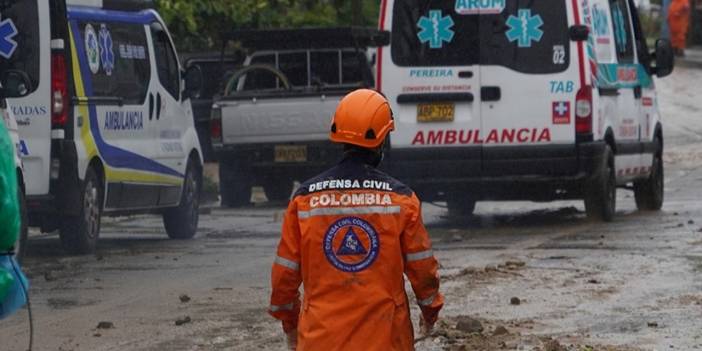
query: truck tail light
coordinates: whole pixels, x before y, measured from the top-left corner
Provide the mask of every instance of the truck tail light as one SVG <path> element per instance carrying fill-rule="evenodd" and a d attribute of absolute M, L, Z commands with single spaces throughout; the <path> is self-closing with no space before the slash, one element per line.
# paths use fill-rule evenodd
<path fill-rule="evenodd" d="M 52 129 L 59 129 L 65 127 L 68 121 L 68 83 L 65 56 L 61 53 L 52 53 L 51 60 L 51 83 Z"/>
<path fill-rule="evenodd" d="M 575 113 L 576 117 L 576 133 L 581 134 L 587 134 L 592 133 L 592 117 L 593 113 L 592 92 L 592 86 L 582 86 L 579 90 L 576 95 Z"/>
<path fill-rule="evenodd" d="M 211 140 L 213 144 L 221 144 L 223 140 L 222 137 L 222 111 L 220 107 L 214 104 L 211 111 L 210 128 L 210 132 Z"/>

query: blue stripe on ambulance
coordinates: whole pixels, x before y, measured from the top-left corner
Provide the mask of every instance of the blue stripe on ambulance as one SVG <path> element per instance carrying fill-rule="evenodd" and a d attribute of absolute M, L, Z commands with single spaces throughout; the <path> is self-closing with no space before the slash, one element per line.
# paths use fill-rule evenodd
<path fill-rule="evenodd" d="M 114 146 L 107 143 L 102 137 L 97 119 L 97 114 L 95 105 L 88 105 L 91 133 L 95 141 L 97 148 L 105 163 L 111 167 L 116 168 L 123 168 L 156 173 L 184 178 L 183 174 L 143 156 Z M 83 84 L 85 89 L 85 95 L 89 97 L 93 95 L 92 79 L 88 65 L 84 54 L 85 50 L 83 41 L 72 38 L 74 46 L 76 46 Z M 81 19 L 93 21 L 99 21 L 99 18 L 84 16 L 82 12 L 93 12 L 81 9 L 81 11 L 75 11 L 71 12 L 73 20 L 70 23 L 74 35 L 79 35 L 80 31 L 77 23 L 75 19 Z M 105 17 L 105 20 L 114 21 L 112 17 Z M 139 21 L 147 19 L 145 17 L 139 17 Z M 114 11 L 102 11 L 100 12 L 110 13 Z M 156 19 L 152 13 L 150 18 Z M 127 19 L 123 16 L 118 18 L 123 19 Z M 142 24 L 135 19 L 134 22 Z"/>

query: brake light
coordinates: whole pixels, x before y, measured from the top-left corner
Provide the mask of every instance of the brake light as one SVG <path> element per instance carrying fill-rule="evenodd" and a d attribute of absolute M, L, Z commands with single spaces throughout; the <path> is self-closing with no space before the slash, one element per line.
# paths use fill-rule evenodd
<path fill-rule="evenodd" d="M 62 53 L 52 53 L 51 80 L 52 117 L 52 129 L 62 128 L 65 127 L 68 120 L 68 87 L 65 57 Z"/>
<path fill-rule="evenodd" d="M 593 113 L 592 98 L 592 86 L 584 86 L 579 89 L 576 95 L 575 113 L 576 117 L 576 133 L 583 134 L 592 133 L 592 117 Z"/>
<path fill-rule="evenodd" d="M 210 128 L 210 132 L 211 140 L 213 144 L 222 144 L 222 112 L 220 106 L 214 105 L 211 111 Z"/>

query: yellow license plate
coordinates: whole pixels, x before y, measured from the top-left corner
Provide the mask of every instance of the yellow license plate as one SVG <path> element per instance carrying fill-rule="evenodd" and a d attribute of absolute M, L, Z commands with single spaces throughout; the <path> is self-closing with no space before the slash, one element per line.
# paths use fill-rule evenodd
<path fill-rule="evenodd" d="M 274 152 L 274 162 L 307 162 L 307 147 L 304 145 L 300 146 L 294 145 L 276 145 Z"/>
<path fill-rule="evenodd" d="M 455 104 L 451 103 L 429 103 L 427 104 L 419 104 L 417 107 L 417 121 L 422 123 L 439 122 L 450 122 L 454 121 L 455 109 Z"/>

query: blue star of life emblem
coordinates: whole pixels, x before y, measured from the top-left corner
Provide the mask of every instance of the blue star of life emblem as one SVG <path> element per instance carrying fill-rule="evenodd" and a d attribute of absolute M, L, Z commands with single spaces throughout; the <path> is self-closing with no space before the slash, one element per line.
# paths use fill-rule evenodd
<path fill-rule="evenodd" d="M 0 56 L 8 60 L 13 54 L 17 48 L 18 44 L 13 38 L 19 33 L 14 23 L 11 19 L 7 18 L 0 22 Z"/>
<path fill-rule="evenodd" d="M 114 68 L 115 58 L 113 48 L 113 43 L 110 32 L 104 24 L 101 27 L 99 34 L 100 53 L 100 57 L 105 73 L 109 76 L 111 75 Z"/>
<path fill-rule="evenodd" d="M 531 47 L 533 42 L 539 42 L 543 35 L 541 27 L 544 23 L 540 15 L 531 16 L 531 9 L 520 9 L 518 12 L 518 16 L 510 16 L 506 22 L 510 29 L 506 33 L 507 38 L 511 42 L 517 41 L 518 47 L 523 48 Z"/>
<path fill-rule="evenodd" d="M 430 10 L 428 16 L 424 16 L 419 19 L 417 25 L 420 29 L 418 36 L 419 40 L 423 43 L 429 42 L 430 49 L 439 49 L 443 46 L 443 42 L 450 43 L 454 36 L 454 32 L 451 28 L 455 25 L 453 19 L 449 16 L 442 16 L 442 10 Z"/>

